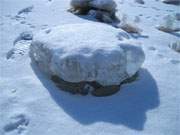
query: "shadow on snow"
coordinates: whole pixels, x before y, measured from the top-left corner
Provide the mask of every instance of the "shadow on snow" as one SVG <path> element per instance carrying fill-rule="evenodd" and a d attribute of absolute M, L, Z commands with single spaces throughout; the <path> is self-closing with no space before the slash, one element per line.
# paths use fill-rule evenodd
<path fill-rule="evenodd" d="M 146 112 L 159 106 L 159 98 L 158 89 L 155 81 L 151 74 L 145 69 L 141 69 L 139 75 L 139 80 L 130 84 L 122 86 L 120 91 L 113 96 L 105 97 L 82 96 L 72 95 L 66 92 L 59 90 L 51 80 L 42 73 L 34 63 L 30 63 L 35 73 L 40 80 L 44 86 L 49 92 L 52 97 L 59 106 L 70 116 L 75 120 L 81 123 L 81 124 L 88 125 L 92 124 L 96 122 L 106 122 L 114 124 L 121 124 L 135 130 L 143 130 L 145 123 L 147 119 Z"/>

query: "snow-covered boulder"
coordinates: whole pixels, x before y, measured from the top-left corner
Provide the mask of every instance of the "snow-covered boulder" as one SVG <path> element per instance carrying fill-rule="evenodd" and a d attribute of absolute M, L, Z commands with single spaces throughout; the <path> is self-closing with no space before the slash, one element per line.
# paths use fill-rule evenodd
<path fill-rule="evenodd" d="M 128 78 L 133 76 L 139 69 L 144 61 L 145 58 L 143 50 L 140 47 L 132 45 L 132 44 L 126 41 L 122 41 L 118 40 L 117 36 L 119 33 L 121 31 L 105 24 L 97 23 L 85 23 L 83 24 L 74 24 L 64 25 L 52 28 L 49 33 L 42 31 L 35 35 L 32 43 L 30 49 L 30 55 L 33 60 L 37 62 L 41 69 L 50 75 L 54 75 L 58 76 L 64 80 L 68 82 L 72 82 L 76 83 L 81 82 L 97 82 L 104 86 L 115 85 L 119 85 L 123 81 Z"/>
<path fill-rule="evenodd" d="M 71 0 L 71 9 L 69 9 L 69 11 L 75 14 L 83 15 L 87 15 L 92 13 L 92 11 L 94 12 L 94 16 L 97 20 L 108 23 L 112 23 L 114 21 L 118 21 L 118 20 L 115 14 L 116 13 L 116 9 L 117 5 L 114 0 Z"/>

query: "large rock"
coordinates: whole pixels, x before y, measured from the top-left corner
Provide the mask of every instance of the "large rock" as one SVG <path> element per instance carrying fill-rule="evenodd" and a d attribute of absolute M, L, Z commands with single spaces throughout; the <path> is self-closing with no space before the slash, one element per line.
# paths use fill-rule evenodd
<path fill-rule="evenodd" d="M 89 8 L 87 7 L 91 8 L 95 8 L 99 10 L 103 10 L 111 12 L 115 12 L 116 10 L 117 5 L 116 4 L 114 0 L 71 0 L 71 6 L 77 8 Z"/>
<path fill-rule="evenodd" d="M 71 8 L 67 11 L 69 11 L 75 14 L 82 15 L 90 15 L 94 17 L 98 20 L 102 22 L 108 23 L 119 22 L 119 20 L 116 16 L 115 14 L 117 10 L 117 5 L 115 1 L 113 0 L 71 0 Z"/>
<path fill-rule="evenodd" d="M 145 57 L 143 52 L 141 48 L 136 46 L 132 45 L 126 41 L 122 41 L 118 40 L 117 36 L 121 30 L 112 27 L 105 24 L 97 23 L 85 23 L 83 24 L 72 24 L 55 27 L 48 31 L 41 31 L 40 33 L 36 34 L 31 45 L 30 50 L 30 55 L 33 60 L 37 62 L 41 69 L 50 75 L 54 75 L 58 76 L 64 80 L 68 82 L 78 83 L 79 82 L 96 82 L 104 86 L 115 85 L 119 85 L 123 81 L 132 76 L 138 71 L 144 61 Z"/>

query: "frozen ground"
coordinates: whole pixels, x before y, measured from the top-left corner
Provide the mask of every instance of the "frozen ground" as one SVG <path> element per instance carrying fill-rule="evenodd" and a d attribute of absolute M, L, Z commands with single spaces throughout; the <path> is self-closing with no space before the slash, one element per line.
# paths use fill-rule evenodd
<path fill-rule="evenodd" d="M 127 85 L 123 85 L 118 93 L 112 96 L 99 98 L 88 96 L 74 96 L 59 90 L 45 75 L 41 73 L 37 67 L 31 63 L 28 53 L 29 47 L 31 40 L 31 34 L 43 29 L 48 29 L 54 26 L 65 24 L 80 23 L 84 23 L 96 21 L 90 17 L 76 16 L 66 11 L 69 7 L 69 0 L 0 0 L 0 35 L 0 91 L 0 135 L 37 135 L 41 134 L 46 135 L 77 135 L 81 134 L 86 135 L 137 135 L 176 135 L 180 134 L 179 124 L 180 126 L 180 84 L 180 54 L 169 47 L 170 43 L 180 40 L 180 33 L 175 33 L 171 34 L 156 30 L 156 27 L 161 21 L 165 14 L 171 15 L 180 12 L 178 6 L 165 4 L 160 1 L 152 0 L 153 1 L 145 0 L 145 4 L 142 5 L 134 2 L 134 0 L 116 0 L 119 10 L 117 14 L 119 17 L 123 14 L 127 14 L 130 20 L 134 20 L 138 15 L 141 21 L 137 24 L 143 31 L 141 36 L 125 35 L 125 39 L 132 39 L 141 44 L 146 56 L 145 62 L 140 72 L 139 80 Z M 21 34 L 25 31 L 25 35 Z"/>

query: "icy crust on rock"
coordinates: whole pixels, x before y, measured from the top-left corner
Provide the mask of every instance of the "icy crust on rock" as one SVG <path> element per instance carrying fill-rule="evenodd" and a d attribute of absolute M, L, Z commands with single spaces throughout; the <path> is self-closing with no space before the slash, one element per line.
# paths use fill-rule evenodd
<path fill-rule="evenodd" d="M 113 85 L 118 85 L 124 80 L 130 77 L 136 73 L 139 69 L 144 61 L 145 57 L 143 52 L 141 48 L 130 44 L 125 41 L 123 42 L 117 39 L 117 35 L 121 31 L 105 24 L 97 23 L 85 23 L 83 24 L 73 24 L 60 26 L 52 28 L 50 32 L 41 32 L 36 35 L 35 36 L 30 48 L 30 55 L 32 59 L 36 61 L 42 70 L 51 75 L 57 75 L 64 80 L 70 82 L 95 81 L 99 83 L 104 86 Z"/>

